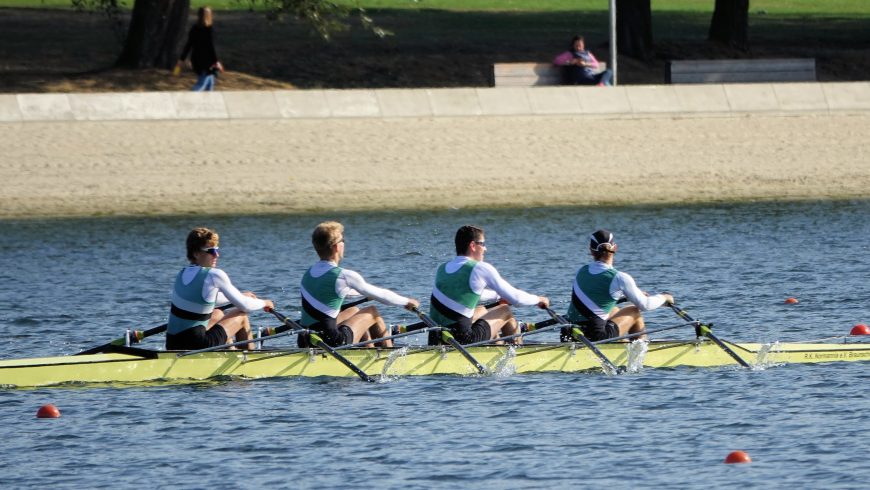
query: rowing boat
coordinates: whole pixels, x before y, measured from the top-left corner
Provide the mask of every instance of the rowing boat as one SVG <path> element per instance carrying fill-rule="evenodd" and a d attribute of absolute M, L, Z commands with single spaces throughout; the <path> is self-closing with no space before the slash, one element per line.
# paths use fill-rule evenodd
<path fill-rule="evenodd" d="M 181 383 L 227 377 L 247 379 L 300 376 L 350 377 L 355 375 L 346 366 L 320 349 L 296 349 L 241 351 L 214 351 L 182 356 L 180 352 L 154 350 L 113 345 L 107 352 L 87 355 L 6 360 L 0 361 L 0 387 L 23 388 L 56 385 L 102 383 L 137 384 L 156 382 Z M 580 372 L 601 370 L 600 360 L 580 343 L 535 343 L 518 347 L 506 346 L 481 346 L 468 348 L 472 355 L 494 373 Z M 402 347 L 389 349 L 354 348 L 341 351 L 345 357 L 371 376 L 478 375 L 476 368 L 457 351 L 448 347 Z M 870 343 L 851 342 L 827 343 L 726 343 L 754 367 L 783 364 L 870 361 Z M 717 345 L 704 339 L 694 341 L 668 340 L 651 341 L 638 364 L 645 368 L 710 367 L 737 365 L 736 361 Z M 618 367 L 631 364 L 629 343 L 599 343 L 600 351 Z"/>

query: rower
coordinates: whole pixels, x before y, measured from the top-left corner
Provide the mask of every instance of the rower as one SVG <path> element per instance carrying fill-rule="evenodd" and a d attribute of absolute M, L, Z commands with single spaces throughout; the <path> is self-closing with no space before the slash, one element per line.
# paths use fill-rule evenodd
<path fill-rule="evenodd" d="M 589 248 L 594 261 L 581 267 L 577 272 L 573 285 L 570 305 L 566 316 L 569 321 L 577 323 L 586 337 L 593 342 L 644 331 L 644 322 L 641 312 L 652 310 L 666 304 L 674 304 L 674 299 L 671 294 L 665 293 L 649 296 L 639 289 L 631 276 L 614 268 L 613 262 L 617 247 L 611 232 L 601 229 L 591 234 Z M 569 329 L 564 328 L 561 337 L 562 342 L 573 341 Z M 632 305 L 619 308 L 616 301 L 625 297 Z M 646 339 L 645 334 L 637 338 Z"/>
<path fill-rule="evenodd" d="M 216 267 L 219 256 L 219 235 L 213 230 L 201 227 L 193 229 L 188 235 L 186 242 L 187 254 L 190 264 L 178 273 L 173 288 L 166 338 L 166 350 L 193 350 L 222 345 L 237 340 L 252 339 L 248 312 L 274 307 L 272 301 L 258 298 L 251 292 L 242 293 L 232 284 L 226 273 Z M 224 311 L 215 308 L 216 304 L 232 303 L 234 307 Z M 248 344 L 249 351 L 254 344 Z"/>
<path fill-rule="evenodd" d="M 499 299 L 511 305 L 549 307 L 548 298 L 531 294 L 515 288 L 502 278 L 494 266 L 483 261 L 486 249 L 484 230 L 476 226 L 466 225 L 458 229 L 454 239 L 457 256 L 449 262 L 440 265 L 437 270 L 430 303 L 430 317 L 438 324 L 444 326 L 457 323 L 457 327 L 450 329 L 453 336 L 462 344 L 479 342 L 519 333 L 517 322 L 508 304 L 502 304 L 488 310 L 479 303 Z M 439 344 L 440 337 L 436 334 L 429 337 L 429 345 Z M 518 337 L 515 343 L 522 343 L 522 338 Z"/>
<path fill-rule="evenodd" d="M 304 274 L 301 285 L 302 304 L 303 308 L 301 322 L 302 326 L 316 331 L 328 345 L 335 347 L 389 336 L 386 324 L 375 305 L 362 308 L 354 307 L 340 310 L 346 295 L 362 295 L 388 305 L 399 306 L 410 310 L 420 306 L 417 300 L 401 296 L 387 289 L 380 288 L 367 283 L 359 273 L 338 266 L 344 257 L 346 244 L 343 225 L 336 221 L 319 223 L 312 235 L 312 243 L 320 259 Z M 298 339 L 299 347 L 309 347 L 308 335 L 300 335 Z M 388 339 L 378 343 L 382 347 L 392 347 L 392 340 Z"/>

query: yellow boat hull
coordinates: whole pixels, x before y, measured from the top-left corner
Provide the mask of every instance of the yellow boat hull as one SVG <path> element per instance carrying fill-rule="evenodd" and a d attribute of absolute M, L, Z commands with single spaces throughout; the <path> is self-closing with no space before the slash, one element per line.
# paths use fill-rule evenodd
<path fill-rule="evenodd" d="M 174 352 L 158 352 L 139 349 L 122 349 L 126 352 L 89 355 L 39 358 L 0 361 L 0 387 L 21 388 L 64 384 L 178 382 L 200 381 L 223 377 L 256 378 L 291 376 L 324 376 L 347 377 L 355 376 L 349 369 L 323 351 L 312 349 L 279 351 L 271 350 L 247 352 L 239 351 L 210 352 L 180 357 Z M 599 360 L 587 349 L 578 344 L 532 344 L 521 347 L 493 346 L 468 348 L 469 352 L 492 372 L 515 373 L 560 372 L 576 372 L 602 369 Z M 340 352 L 370 376 L 453 375 L 478 375 L 477 371 L 469 361 L 449 347 L 418 347 L 399 349 L 347 349 Z M 870 361 L 870 343 L 791 343 L 761 344 L 728 342 L 729 346 L 749 364 L 763 366 L 777 364 Z M 707 341 L 652 341 L 642 359 L 643 368 L 736 366 L 737 362 L 717 346 Z M 600 349 L 616 366 L 626 366 L 630 361 L 627 343 L 599 344 Z"/>

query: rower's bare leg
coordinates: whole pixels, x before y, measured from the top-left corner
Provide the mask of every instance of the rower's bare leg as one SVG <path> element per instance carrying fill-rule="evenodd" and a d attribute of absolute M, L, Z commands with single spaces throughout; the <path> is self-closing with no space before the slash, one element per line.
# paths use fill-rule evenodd
<path fill-rule="evenodd" d="M 610 318 L 619 328 L 619 336 L 642 332 L 645 328 L 645 323 L 641 313 L 637 307 L 632 305 L 622 308 Z M 644 334 L 629 340 L 647 340 L 646 334 Z"/>
<path fill-rule="evenodd" d="M 485 311 L 484 315 L 477 316 L 479 310 L 475 310 L 475 315 L 472 320 L 484 319 L 489 324 L 491 332 L 490 338 L 493 339 L 505 336 L 513 335 L 519 332 L 518 328 L 518 324 L 509 306 L 507 305 L 500 305 Z M 522 344 L 522 338 L 518 337 L 513 342 L 517 344 Z M 498 344 L 503 344 L 503 341 L 499 341 Z"/>
<path fill-rule="evenodd" d="M 388 335 L 386 325 L 375 306 L 369 306 L 359 309 L 357 313 L 338 324 L 347 326 L 353 331 L 354 339 L 354 343 L 384 337 Z M 393 347 L 393 340 L 385 340 L 380 343 L 382 347 Z"/>
<path fill-rule="evenodd" d="M 233 342 L 233 340 L 237 341 L 252 340 L 253 338 L 251 331 L 250 323 L 248 315 L 240 310 L 235 310 L 234 312 L 224 315 L 219 321 L 220 325 L 223 327 L 227 334 L 227 343 Z M 251 342 L 244 346 L 247 350 L 255 350 L 255 344 Z M 209 329 L 219 322 L 212 323 L 210 320 Z"/>

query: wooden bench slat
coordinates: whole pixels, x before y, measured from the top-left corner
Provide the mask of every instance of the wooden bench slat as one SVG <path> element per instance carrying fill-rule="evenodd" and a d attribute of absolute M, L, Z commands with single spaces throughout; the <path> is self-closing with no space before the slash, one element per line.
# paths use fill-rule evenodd
<path fill-rule="evenodd" d="M 811 59 L 773 59 L 733 60 L 674 60 L 669 62 L 666 69 L 666 83 L 732 83 L 816 81 L 815 60 Z"/>
<path fill-rule="evenodd" d="M 501 86 L 533 86 L 560 85 L 562 82 L 562 68 L 548 63 L 542 63 L 525 62 L 521 63 L 499 63 L 493 65 L 493 84 L 498 87 Z M 606 63 L 599 62 L 599 68 L 602 72 L 606 67 Z"/>

